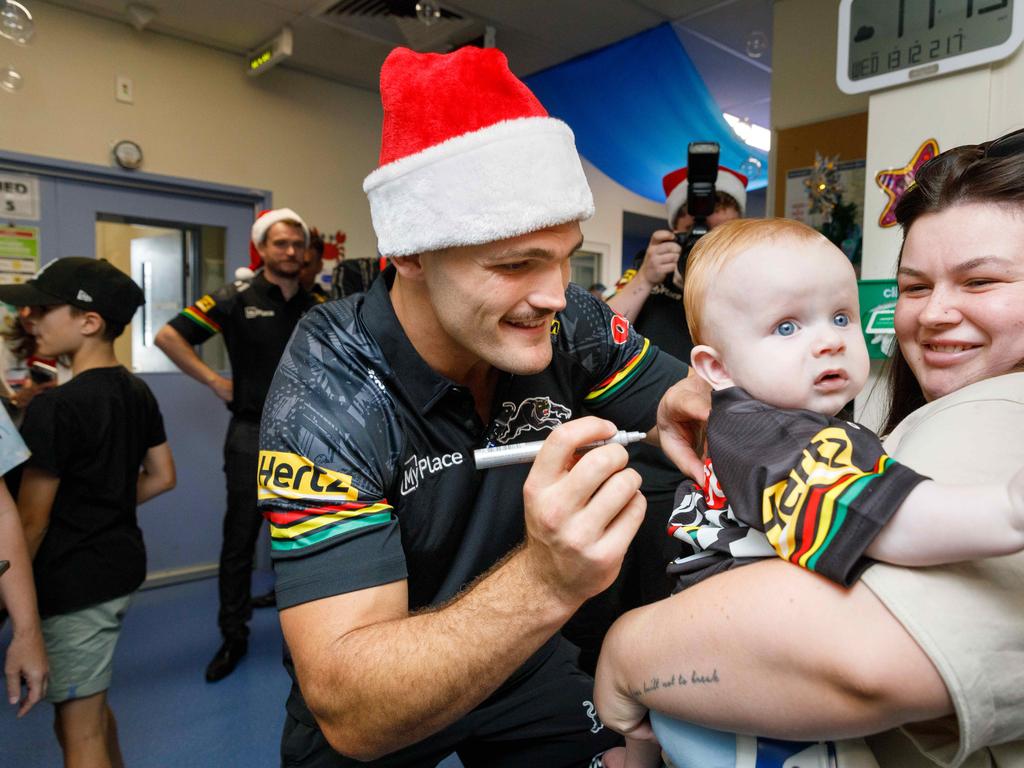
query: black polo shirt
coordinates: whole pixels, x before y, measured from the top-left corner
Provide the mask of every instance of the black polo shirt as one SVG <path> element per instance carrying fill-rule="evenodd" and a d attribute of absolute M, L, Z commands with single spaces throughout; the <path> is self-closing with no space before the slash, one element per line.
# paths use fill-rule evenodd
<path fill-rule="evenodd" d="M 267 280 L 261 270 L 251 281 L 238 281 L 224 286 L 212 294 L 205 295 L 167 323 L 193 345 L 201 344 L 218 333 L 223 333 L 229 356 L 233 380 L 233 401 L 227 406 L 236 417 L 254 421 L 259 419 L 265 398 L 282 353 L 298 321 L 307 310 L 324 300 L 300 289 L 289 301 L 285 299 L 279 287 Z"/>
<path fill-rule="evenodd" d="M 693 345 L 687 325 L 682 292 L 674 286 L 670 288 L 664 282 L 654 286 L 635 320 L 634 325 L 638 332 L 651 340 L 663 353 L 667 353 L 685 363 L 689 362 Z M 658 448 L 644 444 L 636 444 L 628 448 L 635 467 L 643 476 L 643 494 L 650 499 L 662 499 L 668 504 L 673 497 L 676 488 L 683 477 L 678 469 Z M 635 278 L 646 252 L 642 251 L 635 256 L 633 268 L 623 273 L 616 285 L 616 290 L 620 291 Z"/>
<path fill-rule="evenodd" d="M 368 293 L 321 305 L 303 318 L 281 361 L 263 415 L 259 472 L 259 507 L 270 523 L 279 605 L 283 607 L 408 578 L 410 609 L 445 602 L 517 545 L 524 536 L 522 486 L 530 466 L 505 467 L 479 472 L 473 467 L 472 450 L 483 446 L 543 439 L 557 424 L 590 412 L 612 420 L 623 430 L 646 430 L 654 425 L 660 395 L 687 372 L 684 365 L 660 352 L 603 303 L 575 285 L 567 291 L 568 304 L 552 325 L 553 360 L 544 372 L 529 376 L 501 375 L 495 391 L 494 417 L 487 426 L 479 421 L 470 392 L 433 371 L 413 348 L 394 314 L 389 294 L 390 279 L 376 281 Z"/>

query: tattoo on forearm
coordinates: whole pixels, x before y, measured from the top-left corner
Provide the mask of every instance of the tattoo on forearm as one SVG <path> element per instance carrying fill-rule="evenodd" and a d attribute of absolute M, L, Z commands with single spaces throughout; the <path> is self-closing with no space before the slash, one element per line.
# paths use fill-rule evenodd
<path fill-rule="evenodd" d="M 679 687 L 717 685 L 720 681 L 716 667 L 709 673 L 691 669 L 690 673 L 680 672 L 666 676 L 655 676 L 642 680 L 639 687 L 630 686 L 629 695 L 636 699 L 640 699 L 644 696 L 658 690 Z"/>

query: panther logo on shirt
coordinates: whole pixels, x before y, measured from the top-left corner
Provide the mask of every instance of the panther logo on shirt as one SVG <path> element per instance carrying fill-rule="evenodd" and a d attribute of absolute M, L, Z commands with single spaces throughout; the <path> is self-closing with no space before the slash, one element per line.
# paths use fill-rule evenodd
<path fill-rule="evenodd" d="M 500 413 L 495 419 L 495 442 L 506 443 L 527 431 L 539 431 L 550 430 L 572 417 L 572 410 L 564 405 L 555 402 L 545 395 L 526 399 L 518 404 L 511 402 L 504 402 Z"/>

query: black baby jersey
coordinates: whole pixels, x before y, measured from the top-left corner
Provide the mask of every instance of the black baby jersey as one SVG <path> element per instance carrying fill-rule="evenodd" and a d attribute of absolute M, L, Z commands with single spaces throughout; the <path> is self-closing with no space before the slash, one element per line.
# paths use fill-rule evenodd
<path fill-rule="evenodd" d="M 749 396 L 743 389 L 735 387 L 713 393 L 708 430 L 709 461 L 703 490 L 690 481 L 682 483 L 668 532 L 687 544 L 684 554 L 669 567 L 683 589 L 712 574 L 753 560 L 777 556 L 849 587 L 871 562 L 863 553 L 913 489 L 926 478 L 887 456 L 876 434 L 861 425 L 805 410 L 775 408 Z"/>

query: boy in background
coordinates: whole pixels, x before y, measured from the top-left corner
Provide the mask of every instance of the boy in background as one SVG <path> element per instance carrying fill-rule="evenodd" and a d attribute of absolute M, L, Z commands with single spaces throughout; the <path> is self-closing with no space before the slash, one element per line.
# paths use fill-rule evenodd
<path fill-rule="evenodd" d="M 18 505 L 35 574 L 43 634 L 50 662 L 50 684 L 46 698 L 55 704 L 55 727 L 66 765 L 122 766 L 115 719 L 107 701 L 114 649 L 131 595 L 143 582 L 146 571 L 145 552 L 135 506 L 175 486 L 175 468 L 156 401 L 145 383 L 118 364 L 112 345 L 144 301 L 142 290 L 127 276 L 104 260 L 69 256 L 51 263 L 26 284 L 0 287 L 0 301 L 33 308 L 31 331 L 36 337 L 38 354 L 70 357 L 73 378 L 67 383 L 38 395 L 28 406 L 21 433 L 32 454 L 23 472 Z"/>
<path fill-rule="evenodd" d="M 902 566 L 924 566 L 1011 554 L 1024 549 L 1024 472 L 1017 473 L 1008 486 L 951 486 L 934 482 L 886 456 L 878 437 L 865 427 L 834 417 L 864 387 L 868 373 L 868 352 L 861 332 L 857 280 L 847 257 L 818 232 L 796 221 L 745 219 L 725 223 L 699 240 L 688 260 L 684 296 L 687 321 L 693 341 L 692 368 L 713 388 L 704 483 L 683 482 L 668 530 L 687 545 L 670 567 L 682 589 L 721 571 L 767 557 L 779 557 L 850 587 L 874 559 Z M 789 742 L 726 734 L 652 714 L 655 735 L 678 768 L 728 764 L 755 766 L 757 755 L 774 754 L 780 764 L 823 765 L 874 766 L 862 740 L 820 743 Z M 646 692 L 621 690 L 613 660 L 602 656 L 598 669 L 596 691 L 598 710 L 619 705 L 613 699 L 624 695 L 643 703 Z M 660 765 L 656 743 L 627 738 L 627 767 L 638 768 Z M 964 510 L 970 509 L 971 525 L 964 525 Z M 634 735 L 650 734 L 643 725 Z"/>

